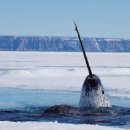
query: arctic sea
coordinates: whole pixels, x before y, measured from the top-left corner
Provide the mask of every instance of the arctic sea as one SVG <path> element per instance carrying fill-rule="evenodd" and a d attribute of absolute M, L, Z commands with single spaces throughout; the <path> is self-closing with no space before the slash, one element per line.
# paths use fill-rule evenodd
<path fill-rule="evenodd" d="M 84 59 L 82 53 L 78 52 L 76 53 L 72 52 L 4 52 L 0 52 L 0 130 L 30 129 L 35 130 L 46 129 L 71 129 L 73 128 L 77 130 L 80 129 L 130 129 L 130 122 L 127 117 L 120 119 L 111 125 L 104 123 L 91 123 L 81 122 L 80 118 L 78 119 L 71 119 L 69 122 L 57 120 L 47 120 L 40 118 L 36 118 L 32 116 L 28 118 L 24 117 L 25 113 L 18 115 L 13 110 L 23 110 L 32 109 L 38 107 L 47 107 L 55 105 L 65 104 L 77 107 L 79 102 L 80 92 L 83 82 L 85 78 L 88 74 Z M 87 54 L 93 73 L 98 75 L 101 79 L 105 89 L 105 92 L 108 96 L 112 105 L 130 108 L 130 53 L 88 53 Z M 1 113 L 6 112 L 8 113 Z"/>

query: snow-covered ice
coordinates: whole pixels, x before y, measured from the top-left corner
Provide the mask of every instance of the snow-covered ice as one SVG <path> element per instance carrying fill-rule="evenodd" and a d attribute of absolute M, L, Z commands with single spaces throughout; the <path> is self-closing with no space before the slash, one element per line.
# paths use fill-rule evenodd
<path fill-rule="evenodd" d="M 80 91 L 82 85 L 84 80 L 88 73 L 84 60 L 82 53 L 66 52 L 10 52 L 0 52 L 0 87 L 26 88 L 37 89 L 44 89 L 73 90 Z M 109 94 L 115 96 L 117 95 L 126 96 L 130 97 L 130 86 L 129 88 L 130 82 L 130 54 L 128 53 L 87 53 L 93 73 L 99 75 L 104 85 L 105 89 L 107 89 Z"/>
<path fill-rule="evenodd" d="M 89 130 L 124 130 L 120 128 L 104 127 L 106 126 L 93 125 L 79 124 L 81 125 L 68 124 L 60 123 L 60 124 L 56 122 L 16 122 L 18 123 L 5 121 L 4 122 L 0 122 L 0 130 L 73 130 L 71 129 L 78 130 L 84 130 L 88 129 Z"/>

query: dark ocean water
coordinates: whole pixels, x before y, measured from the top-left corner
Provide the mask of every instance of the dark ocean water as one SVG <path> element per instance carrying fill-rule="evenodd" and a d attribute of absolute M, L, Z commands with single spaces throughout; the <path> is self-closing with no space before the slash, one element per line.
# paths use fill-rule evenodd
<path fill-rule="evenodd" d="M 109 126 L 126 128 L 130 128 L 130 100 L 129 98 L 121 97 L 113 97 L 109 96 L 110 101 L 113 106 L 111 107 L 113 108 L 91 109 L 87 108 L 84 110 L 80 110 L 76 107 L 78 107 L 79 98 L 80 96 L 80 92 L 74 91 L 60 91 L 52 90 L 24 89 L 4 88 L 0 88 L 0 121 L 55 121 L 67 123 L 80 124 L 97 124 Z M 66 105 L 61 105 L 64 104 Z M 59 106 L 54 106 L 57 105 Z"/>

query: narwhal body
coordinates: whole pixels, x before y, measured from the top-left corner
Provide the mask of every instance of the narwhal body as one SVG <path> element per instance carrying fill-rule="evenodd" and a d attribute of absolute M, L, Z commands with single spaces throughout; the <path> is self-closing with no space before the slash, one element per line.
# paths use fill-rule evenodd
<path fill-rule="evenodd" d="M 44 114 L 55 114 L 66 115 L 67 113 L 67 117 L 69 115 L 73 116 L 71 115 L 99 115 L 99 114 L 104 116 L 105 109 L 107 110 L 107 114 L 106 112 L 105 115 L 109 114 L 111 115 L 115 114 L 114 111 L 112 113 L 111 109 L 112 111 L 111 105 L 106 95 L 105 96 L 103 85 L 100 79 L 97 75 L 93 74 L 86 55 L 85 52 L 82 41 L 80 37 L 80 35 L 76 24 L 74 20 L 75 28 L 76 32 L 77 32 L 80 43 L 83 53 L 87 67 L 89 74 L 86 78 L 84 82 L 81 90 L 81 94 L 79 104 L 79 108 L 67 105 L 58 105 L 52 106 L 52 107 L 45 110 Z M 95 109 L 95 108 L 99 108 L 100 109 Z M 105 108 L 108 107 L 110 108 Z M 95 111 L 96 110 L 98 111 Z M 102 111 L 99 111 L 100 110 Z"/>
<path fill-rule="evenodd" d="M 91 68 L 90 66 L 86 55 L 85 52 L 81 38 L 76 24 L 74 20 L 75 27 L 76 33 L 77 31 L 78 36 L 81 46 L 85 60 L 89 74 L 86 78 L 84 82 L 82 87 L 81 94 L 80 98 L 79 105 L 80 108 L 89 107 L 111 107 L 111 105 L 106 95 L 105 95 L 103 86 L 101 81 L 99 77 L 96 75 L 92 73 Z"/>

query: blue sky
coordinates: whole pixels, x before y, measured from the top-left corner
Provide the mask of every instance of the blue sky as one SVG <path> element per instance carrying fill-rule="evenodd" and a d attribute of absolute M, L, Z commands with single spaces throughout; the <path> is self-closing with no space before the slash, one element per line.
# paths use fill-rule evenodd
<path fill-rule="evenodd" d="M 74 32 L 73 18 L 75 18 L 79 27 L 81 35 L 83 36 L 90 37 L 95 37 L 126 38 L 130 38 L 130 0 L 0 0 L 0 35 L 31 35 L 54 36 L 77 36 L 75 30 Z"/>

